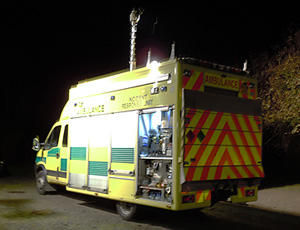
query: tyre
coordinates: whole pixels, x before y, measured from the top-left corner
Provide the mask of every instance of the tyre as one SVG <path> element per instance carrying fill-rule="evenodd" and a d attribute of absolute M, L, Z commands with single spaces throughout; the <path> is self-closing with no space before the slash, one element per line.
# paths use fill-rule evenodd
<path fill-rule="evenodd" d="M 47 188 L 48 184 L 45 172 L 42 170 L 38 172 L 36 176 L 36 184 L 37 190 L 40 195 L 46 195 L 47 191 Z"/>
<path fill-rule="evenodd" d="M 116 204 L 116 208 L 117 212 L 121 218 L 128 221 L 134 219 L 136 217 L 137 211 L 137 205 L 125 202 L 119 202 Z"/>

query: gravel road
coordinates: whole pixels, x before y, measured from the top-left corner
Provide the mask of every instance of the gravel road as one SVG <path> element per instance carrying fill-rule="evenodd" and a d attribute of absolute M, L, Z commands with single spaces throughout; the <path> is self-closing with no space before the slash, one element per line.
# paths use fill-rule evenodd
<path fill-rule="evenodd" d="M 172 212 L 164 210 L 148 208 L 143 210 L 141 218 L 132 222 L 124 221 L 117 215 L 113 201 L 81 195 L 64 191 L 51 193 L 45 196 L 39 195 L 36 191 L 33 174 L 29 173 L 23 175 L 0 178 L 0 230 L 17 229 L 27 230 L 38 229 L 82 229 L 86 230 L 91 229 L 137 229 L 141 230 L 148 229 L 198 229 L 202 228 L 209 229 L 270 229 L 274 230 L 279 229 L 300 229 L 300 207 L 299 212 L 289 211 L 279 211 L 273 208 L 278 206 L 279 200 L 282 196 L 287 198 L 281 193 L 289 189 L 278 190 L 278 193 L 271 190 L 273 194 L 271 201 L 268 196 L 270 191 L 268 189 L 260 191 L 262 195 L 259 201 L 250 206 L 225 203 L 219 203 L 213 207 L 204 209 L 184 212 Z M 292 192 L 293 196 L 293 200 L 300 198 L 300 188 L 294 185 L 296 192 Z M 261 203 L 272 203 L 273 207 L 264 207 Z M 289 206 L 288 201 L 285 201 L 287 207 Z M 277 203 L 273 203 L 275 199 Z"/>

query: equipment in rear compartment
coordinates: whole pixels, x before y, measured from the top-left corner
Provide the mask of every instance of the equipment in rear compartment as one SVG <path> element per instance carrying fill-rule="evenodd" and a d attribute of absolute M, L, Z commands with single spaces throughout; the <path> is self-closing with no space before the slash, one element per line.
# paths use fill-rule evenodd
<path fill-rule="evenodd" d="M 168 108 L 162 109 L 153 109 L 148 111 L 144 111 L 140 114 L 139 119 L 139 178 L 140 186 L 139 186 L 142 198 L 166 202 L 171 202 L 172 198 L 171 194 L 172 190 L 172 142 L 173 110 Z"/>
<path fill-rule="evenodd" d="M 148 199 L 161 201 L 170 202 L 172 201 L 171 193 L 172 183 L 172 162 L 170 161 L 152 160 L 146 160 L 144 161 L 145 165 L 145 174 L 141 182 L 142 184 L 143 185 L 139 187 L 144 190 L 142 190 L 142 197 Z"/>
<path fill-rule="evenodd" d="M 159 110 L 151 113 L 140 114 L 139 123 L 139 153 L 141 157 L 153 157 L 157 156 L 162 157 L 172 157 L 172 142 L 173 110 L 163 111 Z"/>

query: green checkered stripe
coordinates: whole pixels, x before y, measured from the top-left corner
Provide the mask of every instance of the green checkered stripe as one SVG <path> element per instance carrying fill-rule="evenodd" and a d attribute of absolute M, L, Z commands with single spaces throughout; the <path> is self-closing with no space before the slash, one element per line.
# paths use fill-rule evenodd
<path fill-rule="evenodd" d="M 108 162 L 91 161 L 89 161 L 89 168 L 88 173 L 89 175 L 100 176 L 108 176 Z"/>
<path fill-rule="evenodd" d="M 37 163 L 42 162 L 46 163 L 46 159 L 48 158 L 44 157 L 38 157 L 37 155 L 35 162 Z"/>
<path fill-rule="evenodd" d="M 67 171 L 67 159 L 63 158 L 61 158 L 61 165 L 60 170 L 63 171 Z"/>
<path fill-rule="evenodd" d="M 70 160 L 86 160 L 86 147 L 71 147 L 70 150 Z"/>
<path fill-rule="evenodd" d="M 54 148 L 49 151 L 48 152 L 47 156 L 50 157 L 56 157 L 56 155 L 60 153 L 60 148 Z"/>
<path fill-rule="evenodd" d="M 111 162 L 114 163 L 128 163 L 133 164 L 134 162 L 134 148 L 112 148 L 111 158 Z"/>

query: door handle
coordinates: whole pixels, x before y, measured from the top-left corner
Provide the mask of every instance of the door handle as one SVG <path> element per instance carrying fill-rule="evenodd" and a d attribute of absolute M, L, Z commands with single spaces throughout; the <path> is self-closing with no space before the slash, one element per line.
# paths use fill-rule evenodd
<path fill-rule="evenodd" d="M 56 155 L 57 160 L 60 156 L 60 148 L 55 149 L 57 150 Z"/>

